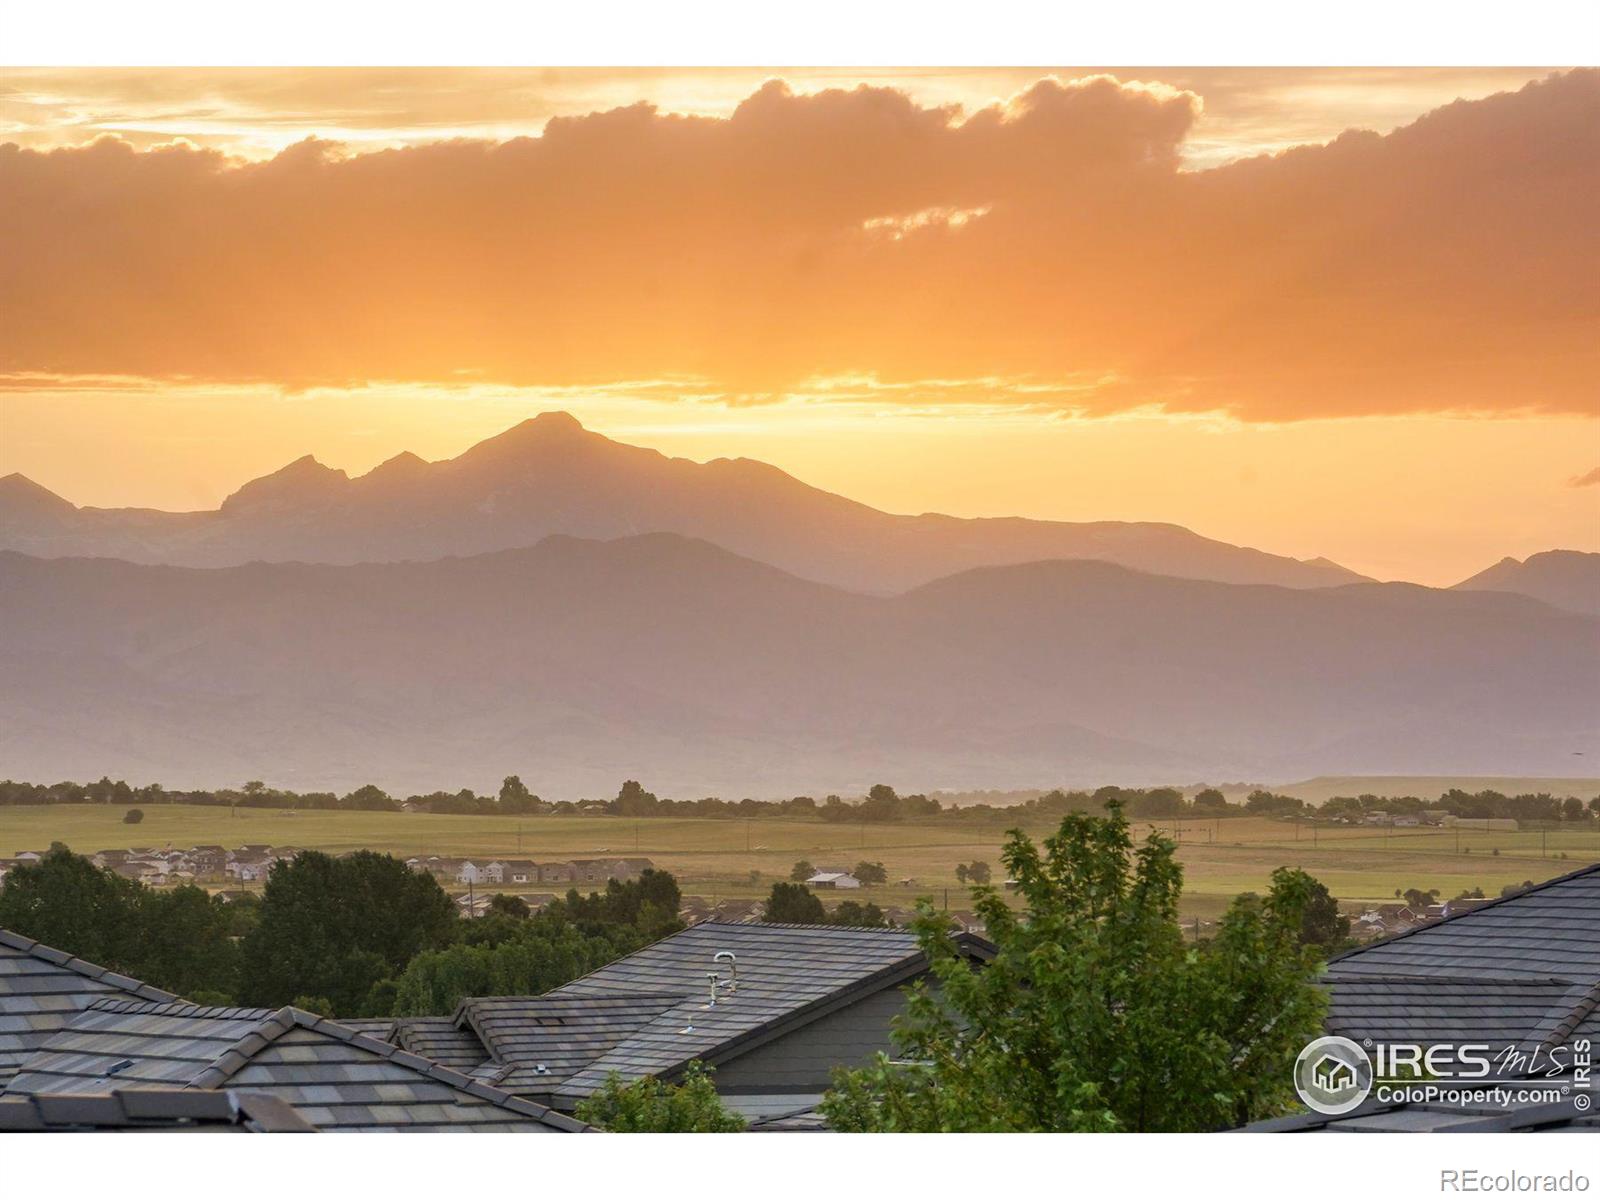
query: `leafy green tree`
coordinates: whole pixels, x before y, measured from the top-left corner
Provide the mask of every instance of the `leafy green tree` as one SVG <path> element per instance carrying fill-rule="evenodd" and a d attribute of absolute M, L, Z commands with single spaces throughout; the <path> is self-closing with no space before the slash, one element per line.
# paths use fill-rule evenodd
<path fill-rule="evenodd" d="M 508 921 L 494 930 L 494 918 L 469 923 L 474 927 L 489 926 L 488 940 L 477 944 L 464 943 L 419 953 L 396 979 L 389 1011 L 398 1016 L 448 1015 L 468 996 L 541 994 L 642 947 L 650 939 L 633 926 L 619 925 L 586 930 L 543 911 L 524 921 Z"/>
<path fill-rule="evenodd" d="M 1343 946 L 1349 941 L 1351 922 L 1349 917 L 1341 914 L 1337 901 L 1324 884 L 1301 871 L 1290 868 L 1278 868 L 1273 875 L 1274 886 L 1290 886 L 1289 876 L 1299 877 L 1292 880 L 1293 886 L 1305 889 L 1306 901 L 1299 940 L 1303 945 L 1319 947 L 1326 955 Z"/>
<path fill-rule="evenodd" d="M 887 926 L 889 922 L 879 906 L 870 902 L 864 903 L 854 900 L 844 900 L 827 917 L 828 923 L 833 925 L 878 928 Z"/>
<path fill-rule="evenodd" d="M 398 801 L 374 785 L 368 784 L 339 799 L 338 804 L 339 809 L 362 811 L 399 811 L 400 805 Z"/>
<path fill-rule="evenodd" d="M 608 1131 L 627 1133 L 735 1133 L 747 1128 L 743 1118 L 725 1108 L 711 1080 L 712 1069 L 695 1060 L 685 1067 L 681 1084 L 666 1083 L 650 1075 L 627 1085 L 613 1073 L 601 1090 L 578 1104 L 575 1116 Z"/>
<path fill-rule="evenodd" d="M 515 919 L 527 919 L 531 914 L 531 910 L 525 899 L 520 896 L 498 893 L 490 901 L 489 908 L 492 913 L 497 913 Z"/>
<path fill-rule="evenodd" d="M 141 886 L 114 873 L 101 870 L 89 860 L 57 844 L 36 864 L 18 866 L 8 873 L 0 890 L 0 926 L 100 965 L 125 971 L 131 963 L 140 932 L 138 913 Z"/>
<path fill-rule="evenodd" d="M 573 921 L 587 928 L 599 926 L 626 926 L 636 928 L 648 941 L 663 937 L 684 928 L 680 917 L 681 893 L 675 877 L 670 872 L 646 868 L 637 879 L 625 881 L 609 880 L 605 892 L 581 896 L 576 889 L 570 889 L 566 897 L 553 902 L 546 910 L 551 919 Z"/>
<path fill-rule="evenodd" d="M 637 781 L 630 780 L 624 782 L 617 797 L 607 806 L 614 814 L 631 817 L 655 816 L 660 808 L 660 802 L 657 796 L 646 791 Z"/>
<path fill-rule="evenodd" d="M 364 1003 L 376 982 L 400 973 L 419 952 L 450 943 L 458 925 L 454 904 L 431 876 L 411 870 L 392 856 L 362 850 L 340 859 L 308 851 L 273 867 L 264 890 L 259 919 L 242 943 L 241 998 L 248 1004 L 275 1007 L 307 994 L 326 998 L 342 1016 L 364 1016 Z"/>
<path fill-rule="evenodd" d="M 789 881 L 797 883 L 803 883 L 815 874 L 816 870 L 811 861 L 801 860 L 795 863 L 789 874 Z"/>
<path fill-rule="evenodd" d="M 765 904 L 763 919 L 768 923 L 809 924 L 821 924 L 827 922 L 827 913 L 821 901 L 803 884 L 784 882 L 778 882 L 773 885 Z"/>
<path fill-rule="evenodd" d="M 955 869 L 955 874 L 959 884 L 966 885 L 969 875 L 969 869 L 967 863 L 958 863 Z"/>
<path fill-rule="evenodd" d="M 141 809 L 135 808 L 130 808 L 125 813 L 122 819 L 125 824 L 135 825 L 141 823 L 144 819 L 145 814 Z"/>
<path fill-rule="evenodd" d="M 537 812 L 541 803 L 538 797 L 532 794 L 517 775 L 511 775 L 504 779 L 498 795 L 498 802 L 500 811 L 513 814 L 525 814 Z"/>
<path fill-rule="evenodd" d="M 920 1065 L 893 1064 L 884 1056 L 863 1070 L 839 1072 L 822 1109 L 836 1129 L 895 1131 L 1187 1131 L 1228 1128 L 1279 1111 L 1292 1100 L 1291 1067 L 1298 1050 L 1319 1032 L 1325 1001 L 1313 982 L 1319 956 L 1299 941 L 1309 889 L 1301 872 L 1278 875 L 1268 896 L 1242 895 L 1230 907 L 1212 941 L 1186 945 L 1177 918 L 1182 876 L 1172 841 L 1154 833 L 1136 849 L 1120 802 L 1112 801 L 1104 819 L 1071 812 L 1041 848 L 1019 830 L 1010 833 L 1001 857 L 1024 905 L 1017 913 L 991 888 L 979 888 L 974 904 L 999 950 L 981 971 L 958 953 L 947 922 L 924 904 L 915 928 L 940 987 L 915 987 L 896 1039 L 901 1058 Z"/>
<path fill-rule="evenodd" d="M 992 870 L 988 863 L 981 861 L 974 861 L 968 867 L 968 877 L 974 884 L 987 885 L 992 879 Z"/>
<path fill-rule="evenodd" d="M 166 890 L 144 890 L 137 906 L 138 937 L 127 973 L 188 998 L 201 994 L 234 996 L 238 991 L 239 949 L 231 934 L 227 905 L 191 883 Z"/>
<path fill-rule="evenodd" d="M 853 874 L 864 884 L 883 884 L 887 882 L 888 877 L 886 869 L 881 862 L 863 862 L 858 863 Z"/>

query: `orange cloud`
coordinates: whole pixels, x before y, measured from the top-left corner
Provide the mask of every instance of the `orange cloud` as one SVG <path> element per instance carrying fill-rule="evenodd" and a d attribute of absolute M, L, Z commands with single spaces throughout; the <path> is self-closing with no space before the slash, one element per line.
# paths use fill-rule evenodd
<path fill-rule="evenodd" d="M 1386 136 L 1351 132 L 1333 142 L 1199 172 L 1178 170 L 1202 100 L 1189 91 L 1099 78 L 1038 82 L 1009 102 L 972 112 L 920 104 L 896 89 L 863 87 L 801 95 L 769 82 L 725 117 L 670 115 L 646 104 L 549 121 L 541 138 L 462 140 L 361 154 L 311 140 L 257 163 L 179 144 L 139 151 L 115 139 L 46 152 L 0 146 L 0 372 L 314 385 L 409 379 L 561 387 L 678 378 L 695 391 L 750 403 L 842 379 L 886 397 L 924 395 L 1103 414 L 1152 405 L 1270 420 L 1401 412 L 1597 411 L 1599 242 L 1588 206 L 1600 189 L 1600 71 L 1575 71 L 1484 101 L 1454 103 Z"/>
<path fill-rule="evenodd" d="M 1600 486 L 1600 466 L 1570 480 L 1570 487 Z"/>

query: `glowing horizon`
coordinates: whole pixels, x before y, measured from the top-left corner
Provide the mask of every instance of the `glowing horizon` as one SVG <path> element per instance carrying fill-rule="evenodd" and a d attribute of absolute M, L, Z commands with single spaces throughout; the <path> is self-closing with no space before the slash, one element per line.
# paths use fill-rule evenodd
<path fill-rule="evenodd" d="M 605 435 L 694 459 L 746 455 L 886 511 L 1176 522 L 1219 539 L 1303 558 L 1325 556 L 1370 575 L 1442 584 L 1545 548 L 1600 550 L 1597 240 L 1583 197 L 1600 189 L 1600 72 L 1541 70 L 1030 70 L 15 70 L 0 95 L 0 262 L 13 284 L 0 293 L 0 476 L 16 470 L 80 505 L 200 508 L 306 452 L 353 474 L 403 450 L 442 459 L 542 409 L 565 408 Z"/>

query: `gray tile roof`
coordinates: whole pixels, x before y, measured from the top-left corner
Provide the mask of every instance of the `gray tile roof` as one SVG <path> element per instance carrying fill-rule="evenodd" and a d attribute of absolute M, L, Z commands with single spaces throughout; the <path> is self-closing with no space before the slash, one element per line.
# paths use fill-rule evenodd
<path fill-rule="evenodd" d="M 1525 1054 L 1562 1047 L 1593 1026 L 1600 1001 L 1600 864 L 1556 878 L 1523 892 L 1334 957 L 1324 978 L 1331 991 L 1329 1030 L 1360 1040 L 1422 1044 L 1464 1042 L 1488 1043 L 1496 1054 L 1508 1047 Z"/>
<path fill-rule="evenodd" d="M 564 1105 L 600 1089 L 613 1072 L 627 1081 L 649 1075 L 669 1076 L 696 1058 L 713 1064 L 881 989 L 901 983 L 924 971 L 928 965 L 913 933 L 895 929 L 705 922 L 666 938 L 548 993 L 546 998 L 683 997 L 640 1026 L 562 1083 L 555 1093 Z M 713 958 L 721 950 L 736 955 L 737 985 L 709 1003 L 708 973 L 715 970 L 727 981 L 733 973 Z M 993 951 L 989 944 L 967 934 L 956 937 L 965 951 L 984 958 Z"/>
<path fill-rule="evenodd" d="M 472 998 L 463 1002 L 455 1016 L 479 1048 L 480 1059 L 486 1054 L 495 1067 L 492 1073 L 479 1072 L 480 1076 L 515 1094 L 547 1094 L 684 1001 L 682 993 L 662 995 L 564 996 Z"/>
<path fill-rule="evenodd" d="M 0 1132 L 182 1131 L 279 1133 L 318 1131 L 279 1099 L 270 1096 L 233 1091 L 211 1091 L 187 1089 L 140 1089 L 91 1094 L 51 1094 L 31 1096 L 0 1096 Z"/>
<path fill-rule="evenodd" d="M 1493 1057 L 1510 1048 L 1526 1056 L 1567 1040 L 1563 1024 L 1589 996 L 1591 988 L 1565 980 L 1539 979 L 1511 980 L 1351 975 L 1334 985 L 1326 1024 L 1330 1032 L 1361 1041 L 1410 1044 L 1457 1043 L 1487 1044 Z"/>
<path fill-rule="evenodd" d="M 133 998 L 170 1003 L 175 996 L 0 928 L 0 1089 L 25 1059 L 89 1005 L 102 998 Z"/>
<path fill-rule="evenodd" d="M 1368 945 L 1335 958 L 1330 964 L 1330 975 L 1336 979 L 1359 974 L 1470 977 L 1484 979 L 1551 978 L 1600 981 L 1600 863 L 1547 882 L 1526 891 Z"/>
<path fill-rule="evenodd" d="M 8 1094 L 56 1094 L 146 1087 L 229 1088 L 277 1097 L 320 1130 L 580 1132 L 583 1124 L 346 1026 L 291 1008 L 272 1010 L 204 1007 L 131 1001 L 102 1001 L 77 1017 L 26 1062 L 7 1088 Z"/>

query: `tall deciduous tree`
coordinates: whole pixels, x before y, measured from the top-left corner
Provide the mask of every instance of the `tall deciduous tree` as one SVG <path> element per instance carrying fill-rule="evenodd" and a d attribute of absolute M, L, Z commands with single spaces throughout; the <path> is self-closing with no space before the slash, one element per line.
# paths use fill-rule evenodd
<path fill-rule="evenodd" d="M 139 935 L 138 906 L 141 886 L 116 874 L 96 867 L 92 861 L 55 845 L 38 863 L 16 867 L 8 874 L 0 891 L 0 926 L 92 962 L 123 971 L 129 967 Z"/>
<path fill-rule="evenodd" d="M 290 1002 L 297 994 L 325 997 L 340 1016 L 363 1016 L 368 994 L 379 981 L 399 974 L 418 952 L 450 942 L 457 922 L 453 902 L 432 877 L 409 869 L 394 857 L 369 851 L 360 851 L 340 860 L 318 852 L 303 852 L 288 862 L 277 863 L 269 874 L 257 924 L 244 939 L 240 986 L 246 1003 L 273 1007 Z"/>
<path fill-rule="evenodd" d="M 826 922 L 827 914 L 822 902 L 804 884 L 778 882 L 773 885 L 765 904 L 763 919 L 768 923 L 821 924 Z"/>
<path fill-rule="evenodd" d="M 1015 913 L 993 889 L 979 888 L 974 902 L 999 953 L 979 971 L 958 953 L 945 920 L 924 906 L 916 928 L 940 987 L 917 987 L 896 1038 L 905 1067 L 882 1056 L 868 1068 L 839 1074 L 823 1108 L 835 1128 L 846 1130 L 966 1131 L 1207 1130 L 1233 1126 L 1280 1110 L 1292 1097 L 1291 1067 L 1300 1048 L 1319 1032 L 1324 1000 L 1313 982 L 1319 956 L 1299 940 L 1309 890 L 1302 872 L 1278 876 L 1268 897 L 1242 896 L 1231 906 L 1210 943 L 1186 944 L 1176 919 L 1182 878 L 1173 843 L 1155 833 L 1135 848 L 1120 804 L 1112 803 L 1105 818 L 1070 813 L 1042 847 L 1013 830 L 1001 857 L 1024 905 Z"/>

